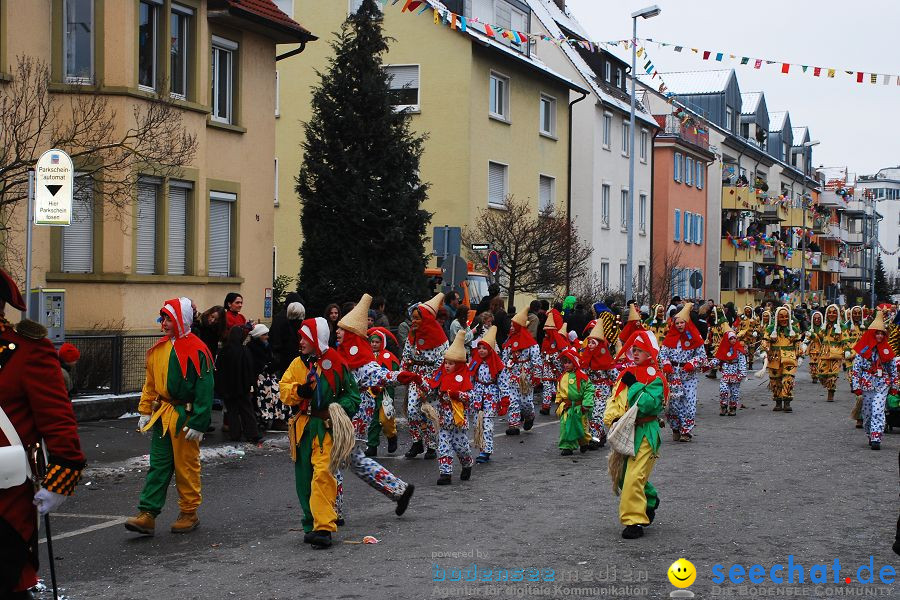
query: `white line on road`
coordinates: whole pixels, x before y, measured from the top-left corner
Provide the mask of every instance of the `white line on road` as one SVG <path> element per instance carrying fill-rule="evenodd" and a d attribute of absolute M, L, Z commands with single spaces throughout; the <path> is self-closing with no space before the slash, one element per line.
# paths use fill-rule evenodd
<path fill-rule="evenodd" d="M 127 518 L 122 517 L 83 528 L 52 536 L 57 540 L 84 534 L 94 531 L 119 525 L 125 522 Z M 39 543 L 46 543 L 46 538 L 40 538 Z M 68 516 L 84 516 L 82 515 L 65 515 Z M 58 517 L 63 515 L 54 515 Z"/>
<path fill-rule="evenodd" d="M 55 512 L 50 514 L 54 517 L 82 518 L 91 519 L 109 520 L 116 519 L 121 519 L 128 518 L 120 515 L 99 515 L 85 514 L 63 513 L 57 513 Z"/>

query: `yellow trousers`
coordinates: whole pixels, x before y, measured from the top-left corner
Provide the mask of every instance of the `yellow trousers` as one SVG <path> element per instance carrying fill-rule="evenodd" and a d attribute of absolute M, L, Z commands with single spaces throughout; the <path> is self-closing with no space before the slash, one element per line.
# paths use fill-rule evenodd
<path fill-rule="evenodd" d="M 337 494 L 337 481 L 329 466 L 332 446 L 332 439 L 330 433 L 326 434 L 321 442 L 313 434 L 305 433 L 299 442 L 297 459 L 295 465 L 296 489 L 303 512 L 302 524 L 305 531 L 328 531 L 333 532 L 337 530 L 337 516 L 334 505 Z"/>
<path fill-rule="evenodd" d="M 646 437 L 642 442 L 636 455 L 627 459 L 620 499 L 619 512 L 620 521 L 624 525 L 649 525 L 649 519 L 647 515 L 648 501 L 654 509 L 658 503 L 656 491 L 649 482 L 649 478 L 655 463 L 658 457 L 654 454 Z"/>
<path fill-rule="evenodd" d="M 379 411 L 379 422 L 381 423 L 383 432 L 387 438 L 392 438 L 397 436 L 397 429 L 395 416 L 387 419 L 383 406 L 380 406 Z"/>
<path fill-rule="evenodd" d="M 201 503 L 201 470 L 199 442 L 187 440 L 183 431 L 177 436 L 175 429 L 164 433 L 158 424 L 152 430 L 150 457 L 150 466 L 139 504 L 139 510 L 149 512 L 155 516 L 161 512 L 165 502 L 166 492 L 174 472 L 176 487 L 179 497 L 179 507 L 182 512 L 190 513 L 196 512 Z"/>

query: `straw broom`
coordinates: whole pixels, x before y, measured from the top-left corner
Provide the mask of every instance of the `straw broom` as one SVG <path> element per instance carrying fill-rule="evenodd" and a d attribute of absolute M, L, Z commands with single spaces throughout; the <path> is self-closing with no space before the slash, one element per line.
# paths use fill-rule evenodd
<path fill-rule="evenodd" d="M 342 406 L 336 402 L 329 404 L 328 411 L 331 423 L 332 447 L 329 466 L 332 473 L 336 473 L 341 466 L 346 463 L 352 451 L 355 444 L 355 431 L 351 420 L 347 415 Z"/>

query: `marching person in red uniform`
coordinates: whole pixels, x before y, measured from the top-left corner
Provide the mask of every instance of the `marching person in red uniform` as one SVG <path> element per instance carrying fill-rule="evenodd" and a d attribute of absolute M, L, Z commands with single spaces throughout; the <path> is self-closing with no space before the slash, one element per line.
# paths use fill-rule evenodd
<path fill-rule="evenodd" d="M 38 552 L 37 512 L 43 515 L 56 510 L 74 490 L 85 464 L 85 457 L 81 451 L 76 422 L 59 366 L 59 359 L 42 326 L 32 321 L 23 320 L 14 329 L 4 316 L 6 303 L 21 311 L 25 309 L 25 303 L 15 283 L 7 273 L 0 268 L 0 406 L 26 449 L 30 449 L 43 440 L 43 448 L 48 454 L 46 474 L 40 482 L 38 492 L 30 479 L 19 485 L 0 490 L 0 598 L 32 598 L 28 590 L 37 584 Z M 7 436 L 0 431 L 0 446 L 13 445 Z"/>

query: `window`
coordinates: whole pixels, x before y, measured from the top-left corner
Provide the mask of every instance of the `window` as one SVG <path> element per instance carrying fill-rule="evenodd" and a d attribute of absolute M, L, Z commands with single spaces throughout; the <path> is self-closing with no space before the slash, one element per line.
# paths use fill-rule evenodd
<path fill-rule="evenodd" d="M 193 10 L 173 3 L 170 18 L 170 34 L 171 38 L 170 59 L 170 68 L 171 94 L 182 99 L 188 97 L 188 84 L 191 44 L 190 35 Z"/>
<path fill-rule="evenodd" d="M 237 199 L 236 194 L 211 191 L 210 195 L 209 210 L 209 235 L 208 272 L 209 276 L 215 276 L 226 277 L 232 275 L 231 256 L 233 217 L 233 208 Z"/>
<path fill-rule="evenodd" d="M 509 121 L 509 79 L 501 75 L 492 72 L 490 76 L 490 106 L 489 108 L 490 116 L 502 120 Z"/>
<path fill-rule="evenodd" d="M 733 110 L 731 106 L 726 106 L 725 119 L 724 127 L 730 131 L 734 131 L 733 122 Z"/>
<path fill-rule="evenodd" d="M 601 223 L 603 228 L 609 228 L 610 218 L 610 197 L 611 193 L 609 184 L 602 184 L 601 207 Z"/>
<path fill-rule="evenodd" d="M 155 179 L 142 179 L 138 183 L 136 226 L 136 254 L 134 262 L 134 273 L 139 274 L 156 274 L 157 220 L 157 211 L 159 188 L 159 184 Z"/>
<path fill-rule="evenodd" d="M 693 158 L 686 156 L 684 164 L 684 183 L 689 186 L 693 184 L 693 170 L 694 162 Z"/>
<path fill-rule="evenodd" d="M 692 243 L 692 237 L 691 239 L 692 229 L 692 213 L 685 211 L 683 214 L 683 234 L 682 239 L 684 243 Z"/>
<path fill-rule="evenodd" d="M 495 3 L 495 18 L 493 22 L 501 28 L 518 32 L 526 32 L 528 29 L 528 18 L 526 14 L 507 3 L 506 1 L 500 0 Z M 517 43 L 514 37 L 508 38 L 498 38 L 498 41 L 505 43 L 518 52 L 526 53 L 530 44 L 527 39 L 522 43 Z"/>
<path fill-rule="evenodd" d="M 622 76 L 622 69 L 617 67 L 616 71 L 615 86 L 620 89 L 623 85 Z"/>
<path fill-rule="evenodd" d="M 746 139 L 750 140 L 750 124 L 751 123 L 747 122 L 741 124 L 741 136 Z"/>
<path fill-rule="evenodd" d="M 643 193 L 639 195 L 639 229 L 640 233 L 646 233 L 646 224 L 647 202 L 647 195 Z"/>
<path fill-rule="evenodd" d="M 278 118 L 280 117 L 280 74 L 277 69 L 275 72 L 275 117 Z"/>
<path fill-rule="evenodd" d="M 212 88 L 211 97 L 212 113 L 211 120 L 226 123 L 234 123 L 233 105 L 235 78 L 235 60 L 238 44 L 234 42 L 217 36 L 213 36 L 212 43 L 212 55 L 211 59 L 212 71 Z"/>
<path fill-rule="evenodd" d="M 603 261 L 600 266 L 600 281 L 601 289 L 605 290 L 609 288 L 609 262 Z"/>
<path fill-rule="evenodd" d="M 93 68 L 93 43 L 94 21 L 93 8 L 94 0 L 65 0 L 63 6 L 64 16 L 63 20 L 65 29 L 63 42 L 64 62 L 64 75 L 66 83 L 83 84 L 89 84 L 93 82 L 94 73 Z"/>
<path fill-rule="evenodd" d="M 696 175 L 695 184 L 698 189 L 703 189 L 705 182 L 705 165 L 702 161 L 698 160 L 696 163 Z"/>
<path fill-rule="evenodd" d="M 641 130 L 640 145 L 640 159 L 643 163 L 647 161 L 648 141 L 648 131 L 644 129 Z"/>
<path fill-rule="evenodd" d="M 627 215 L 629 196 L 629 190 L 621 190 L 620 204 L 621 208 L 621 228 L 623 231 L 627 231 L 628 222 L 627 221 Z"/>
<path fill-rule="evenodd" d="M 610 61 L 605 61 L 605 71 L 604 78 L 607 83 L 610 83 L 612 80 L 612 65 Z"/>
<path fill-rule="evenodd" d="M 280 205 L 279 200 L 279 160 L 276 156 L 274 159 L 274 206 L 277 207 Z"/>
<path fill-rule="evenodd" d="M 542 212 L 553 209 L 555 205 L 555 178 L 543 175 L 539 175 L 539 210 Z"/>
<path fill-rule="evenodd" d="M 621 263 L 620 266 L 620 278 L 619 276 L 620 282 L 619 289 L 623 292 L 625 289 L 627 278 L 627 263 Z"/>
<path fill-rule="evenodd" d="M 782 159 L 786 161 L 787 159 L 788 161 L 789 152 L 790 148 L 788 143 L 786 142 L 784 143 L 783 144 L 783 154 Z"/>
<path fill-rule="evenodd" d="M 679 209 L 675 209 L 674 214 L 674 241 L 679 242 L 681 239 L 681 232 L 680 228 L 681 218 L 681 212 Z"/>
<path fill-rule="evenodd" d="M 742 266 L 738 266 L 737 271 L 737 289 L 747 289 L 746 282 L 746 267 Z"/>
<path fill-rule="evenodd" d="M 704 239 L 704 224 L 705 218 L 701 215 L 697 215 L 697 220 L 698 224 L 695 239 L 695 243 L 702 246 Z"/>
<path fill-rule="evenodd" d="M 362 4 L 363 0 L 350 0 L 349 9 L 348 14 L 355 14 L 360 8 Z M 381 4 L 379 2 L 375 2 L 376 8 L 383 13 Z M 281 4 L 285 2 L 285 0 L 280 0 Z"/>
<path fill-rule="evenodd" d="M 61 271 L 71 273 L 93 273 L 93 234 L 94 230 L 93 207 L 93 182 L 89 177 L 77 176 L 74 182 L 74 187 L 71 222 L 69 226 L 62 228 L 62 244 Z"/>
<path fill-rule="evenodd" d="M 187 249 L 189 226 L 189 199 L 192 187 L 190 182 L 170 181 L 168 194 L 169 204 L 168 210 L 167 271 L 168 275 L 184 275 L 188 272 Z"/>
<path fill-rule="evenodd" d="M 540 133 L 549 136 L 556 136 L 556 99 L 542 94 L 540 100 Z"/>
<path fill-rule="evenodd" d="M 678 152 L 674 152 L 674 180 L 677 182 L 681 182 L 682 160 L 682 154 Z"/>
<path fill-rule="evenodd" d="M 138 51 L 138 86 L 151 91 L 156 89 L 158 78 L 158 38 L 159 34 L 158 15 L 159 7 L 156 2 L 142 1 L 139 4 Z"/>
<path fill-rule="evenodd" d="M 508 173 L 508 167 L 502 164 L 493 162 L 489 162 L 489 188 L 488 205 L 491 207 L 498 207 L 503 208 L 506 206 Z"/>
<path fill-rule="evenodd" d="M 638 279 L 637 284 L 639 293 L 643 294 L 645 290 L 646 286 L 646 265 L 638 265 Z"/>
<path fill-rule="evenodd" d="M 611 144 L 611 125 L 612 117 L 611 113 L 604 113 L 603 118 L 603 147 L 609 151 Z"/>
<path fill-rule="evenodd" d="M 389 77 L 390 93 L 394 108 L 399 110 L 408 109 L 415 111 L 419 110 L 419 65 L 404 65 L 402 66 L 386 66 L 385 69 Z"/>
<path fill-rule="evenodd" d="M 622 154 L 627 157 L 629 153 L 630 141 L 630 123 L 626 121 L 623 121 L 622 136 Z"/>

